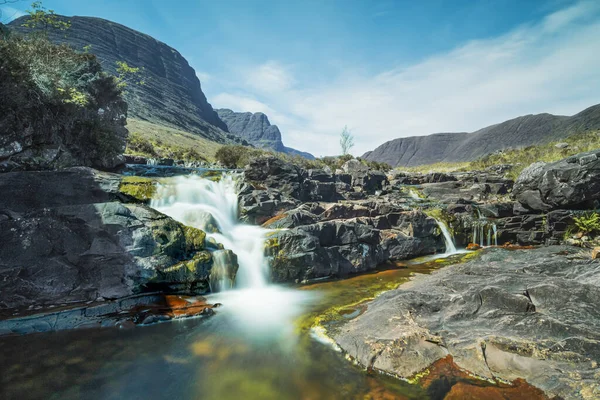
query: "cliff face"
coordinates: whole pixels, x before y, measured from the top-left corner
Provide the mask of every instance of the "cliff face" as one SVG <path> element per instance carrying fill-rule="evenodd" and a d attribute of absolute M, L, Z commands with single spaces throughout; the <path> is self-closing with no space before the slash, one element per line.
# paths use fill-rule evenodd
<path fill-rule="evenodd" d="M 116 61 L 124 61 L 131 66 L 143 68 L 142 77 L 145 85 L 129 84 L 124 96 L 129 106 L 129 116 L 135 118 L 198 134 L 208 139 L 221 143 L 238 141 L 236 137 L 227 133 L 227 127 L 220 119 L 206 99 L 194 70 L 177 50 L 147 35 L 119 24 L 99 18 L 74 16 L 74 17 L 59 17 L 72 23 L 67 31 L 49 31 L 48 35 L 51 40 L 58 43 L 66 43 L 82 52 L 85 46 L 91 46 L 89 51 L 97 55 L 104 69 L 109 73 L 116 74 Z M 28 16 L 15 19 L 9 26 L 14 31 L 25 33 L 31 31 L 21 26 Z"/>
<path fill-rule="evenodd" d="M 393 166 L 413 166 L 430 164 L 438 162 L 455 162 L 470 161 L 499 150 L 545 143 L 564 138 L 574 133 L 580 132 L 591 129 L 600 129 L 600 105 L 595 105 L 571 117 L 547 114 L 529 115 L 520 117 L 498 124 L 487 127 L 472 133 L 439 133 L 425 136 L 401 138 L 386 142 L 372 151 L 365 153 L 364 158 L 373 161 L 385 162 Z"/>
<path fill-rule="evenodd" d="M 259 112 L 255 113 L 247 112 L 235 112 L 229 109 L 217 109 L 216 111 L 221 120 L 226 124 L 228 131 L 241 137 L 257 147 L 269 149 L 293 155 L 299 155 L 306 158 L 315 159 L 310 153 L 303 152 L 284 146 L 279 128 L 275 125 L 271 125 L 267 116 L 263 113 Z"/>

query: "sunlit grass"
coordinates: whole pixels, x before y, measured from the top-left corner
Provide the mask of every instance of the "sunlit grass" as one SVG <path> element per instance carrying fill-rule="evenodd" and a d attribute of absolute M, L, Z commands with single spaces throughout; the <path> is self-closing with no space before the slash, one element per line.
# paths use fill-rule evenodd
<path fill-rule="evenodd" d="M 553 162 L 580 153 L 600 149 L 600 131 L 590 131 L 585 133 L 575 134 L 570 136 L 562 140 L 552 142 L 545 144 L 537 145 L 514 149 L 508 149 L 485 156 L 477 160 L 470 162 L 461 162 L 453 163 L 443 162 L 412 167 L 398 167 L 394 170 L 413 173 L 445 172 L 443 173 L 479 170 L 484 170 L 489 167 L 499 165 L 508 164 L 513 165 L 513 168 L 507 172 L 506 176 L 512 179 L 516 179 L 521 172 L 528 166 L 535 162 L 541 161 L 546 162 Z M 566 143 L 569 145 L 565 148 L 555 147 L 560 143 Z"/>

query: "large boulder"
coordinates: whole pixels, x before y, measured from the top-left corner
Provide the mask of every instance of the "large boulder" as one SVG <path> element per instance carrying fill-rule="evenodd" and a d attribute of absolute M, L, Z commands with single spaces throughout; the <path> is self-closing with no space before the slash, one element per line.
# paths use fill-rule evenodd
<path fill-rule="evenodd" d="M 145 206 L 108 202 L 102 203 L 45 208 L 25 213 L 17 218 L 6 218 L 0 221 L 0 241 L 4 244 L 0 248 L 0 307 L 11 308 L 32 305 L 79 302 L 124 297 L 141 291 L 158 289 L 189 290 L 202 293 L 206 291 L 211 263 L 211 254 L 204 251 L 204 233 L 197 229 L 186 227 L 170 218 Z"/>
<path fill-rule="evenodd" d="M 432 254 L 443 250 L 443 244 L 434 219 L 428 217 L 421 212 L 404 212 L 375 217 L 360 217 L 343 220 L 327 220 L 310 224 L 291 224 L 295 215 L 297 222 L 301 217 L 307 218 L 306 222 L 314 219 L 314 215 L 298 209 L 281 218 L 282 221 L 289 221 L 291 229 L 276 230 L 269 234 L 265 250 L 270 262 L 273 282 L 286 282 L 301 281 L 324 277 L 341 277 L 374 269 L 383 262 L 390 260 L 405 260 L 428 254 Z M 268 227 L 275 227 L 278 221 L 275 217 Z"/>
<path fill-rule="evenodd" d="M 552 163 L 537 162 L 525 169 L 520 175 L 514 185 L 513 194 L 517 201 L 528 209 L 538 211 L 546 211 L 555 209 L 590 208 L 595 208 L 600 197 L 600 151 L 596 150 L 591 152 L 583 153 Z"/>
<path fill-rule="evenodd" d="M 124 204 L 120 201 L 132 201 L 154 187 L 145 180 L 126 180 L 121 176 L 82 167 L 57 171 L 12 172 L 0 174 L 0 240 L 3 244 L 0 248 L 0 307 L 8 308 L 64 302 L 78 302 L 121 297 L 142 291 L 155 290 L 202 293 L 208 290 L 208 282 L 213 258 L 204 248 L 205 232 L 182 225 L 171 218 L 143 205 Z"/>
<path fill-rule="evenodd" d="M 428 276 L 424 276 L 376 298 L 363 313 L 332 330 L 333 339 L 353 358 L 365 367 L 409 379 L 450 354 L 460 368 L 487 379 L 509 381 L 521 378 L 552 396 L 568 399 L 600 399 L 600 274 L 600 263 L 582 255 L 579 249 L 564 247 L 547 247 L 534 250 L 513 250 L 495 249 L 485 250 L 480 259 L 442 269 Z"/>

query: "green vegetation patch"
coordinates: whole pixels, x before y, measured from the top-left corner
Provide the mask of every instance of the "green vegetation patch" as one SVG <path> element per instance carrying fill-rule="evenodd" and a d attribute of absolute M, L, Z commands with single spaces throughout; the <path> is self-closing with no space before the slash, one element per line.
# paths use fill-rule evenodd
<path fill-rule="evenodd" d="M 150 202 L 156 193 L 157 187 L 157 182 L 151 178 L 131 176 L 125 176 L 121 181 L 119 185 L 119 192 L 135 202 L 139 202 L 145 204 Z"/>

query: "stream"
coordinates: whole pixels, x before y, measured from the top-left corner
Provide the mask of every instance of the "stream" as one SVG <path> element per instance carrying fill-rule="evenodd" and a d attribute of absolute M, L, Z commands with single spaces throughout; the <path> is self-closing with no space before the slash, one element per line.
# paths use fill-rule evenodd
<path fill-rule="evenodd" d="M 207 240 L 214 240 L 238 255 L 239 270 L 236 278 L 219 284 L 223 291 L 207 296 L 208 303 L 221 303 L 214 317 L 182 320 L 133 329 L 89 329 L 0 338 L 1 368 L 0 399 L 159 399 L 363 399 L 367 398 L 424 399 L 438 397 L 417 386 L 380 374 L 369 374 L 346 359 L 324 333 L 346 320 L 361 314 L 368 306 L 367 301 L 383 291 L 395 288 L 415 273 L 426 273 L 447 263 L 459 260 L 461 255 L 445 254 L 446 258 L 432 258 L 409 262 L 396 268 L 362 275 L 339 281 L 327 281 L 301 286 L 272 285 L 268 280 L 268 263 L 264 256 L 265 228 L 239 224 L 234 175 L 226 175 L 217 182 L 197 177 L 177 177 L 160 187 L 152 207 L 182 222 L 208 231 Z"/>

